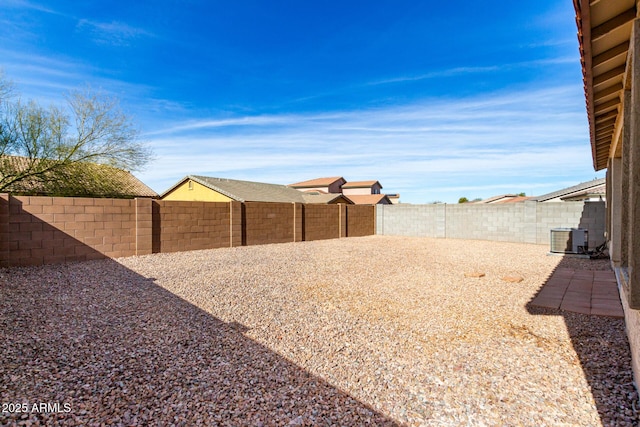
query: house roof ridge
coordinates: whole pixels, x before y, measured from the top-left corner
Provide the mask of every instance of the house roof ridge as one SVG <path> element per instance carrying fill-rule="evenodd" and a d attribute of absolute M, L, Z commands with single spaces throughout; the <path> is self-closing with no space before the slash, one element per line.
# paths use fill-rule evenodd
<path fill-rule="evenodd" d="M 240 180 L 236 179 L 212 177 L 201 175 L 187 175 L 162 194 L 162 197 L 164 197 L 179 186 L 189 179 L 223 195 L 233 200 L 243 202 L 255 201 L 272 202 L 303 202 L 302 192 L 284 185 L 254 181 Z"/>
<path fill-rule="evenodd" d="M 566 188 L 545 194 L 540 196 L 534 197 L 530 200 L 533 200 L 541 202 L 555 198 L 565 196 L 577 192 L 601 185 L 606 184 L 606 178 L 597 178 L 590 181 L 586 181 Z"/>
<path fill-rule="evenodd" d="M 379 181 L 377 180 L 366 180 L 362 181 L 349 181 L 342 185 L 343 188 L 358 187 L 370 187 L 376 184 L 377 183 L 382 188 L 383 188 Z"/>
<path fill-rule="evenodd" d="M 74 161 L 68 165 L 67 169 L 60 171 L 64 176 L 55 185 L 50 181 L 29 179 L 14 183 L 7 189 L 9 193 L 35 195 L 49 195 L 87 197 L 121 197 L 125 198 L 140 197 L 156 198 L 160 195 L 152 189 L 134 175 L 131 171 L 106 164 L 87 161 Z M 20 170 L 27 167 L 30 160 L 41 162 L 57 162 L 61 160 L 49 159 L 32 159 L 26 156 L 8 155 L 0 155 L 1 162 L 9 169 Z"/>
<path fill-rule="evenodd" d="M 337 176 L 333 177 L 322 177 L 298 182 L 287 185 L 290 187 L 305 187 L 324 186 L 328 186 L 332 184 L 337 181 L 342 180 L 346 182 L 343 176 Z"/>
<path fill-rule="evenodd" d="M 363 195 L 348 195 L 347 197 L 355 204 L 377 204 L 382 200 L 386 198 L 391 204 L 391 202 L 386 194 L 367 194 Z"/>

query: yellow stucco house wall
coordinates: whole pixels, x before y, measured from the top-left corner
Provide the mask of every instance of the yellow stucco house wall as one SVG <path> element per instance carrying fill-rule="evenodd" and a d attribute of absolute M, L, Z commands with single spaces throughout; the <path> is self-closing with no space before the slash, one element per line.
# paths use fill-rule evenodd
<path fill-rule="evenodd" d="M 217 202 L 230 202 L 232 199 L 220 193 L 192 180 L 188 179 L 179 185 L 170 192 L 162 197 L 163 200 L 176 201 L 194 201 Z"/>

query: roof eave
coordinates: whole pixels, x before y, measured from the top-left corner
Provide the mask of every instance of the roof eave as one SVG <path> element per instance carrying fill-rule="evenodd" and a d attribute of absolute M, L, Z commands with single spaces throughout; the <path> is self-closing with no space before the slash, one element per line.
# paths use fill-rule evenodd
<path fill-rule="evenodd" d="M 628 59 L 631 29 L 637 16 L 637 2 L 633 0 L 611 0 L 607 3 L 600 0 L 573 0 L 575 11 L 587 114 L 588 118 L 590 143 L 594 170 L 599 171 L 608 167 L 609 158 L 619 153 L 619 141 L 622 123 L 622 107 L 628 70 Z"/>
<path fill-rule="evenodd" d="M 574 8 L 576 12 L 577 36 L 579 44 L 583 77 L 583 83 L 585 95 L 585 100 L 589 126 L 589 132 L 593 166 L 596 171 L 600 170 L 607 167 L 598 163 L 595 126 L 595 111 L 594 104 L 592 62 L 591 39 L 590 0 L 574 0 Z"/>
<path fill-rule="evenodd" d="M 203 180 L 199 179 L 195 176 L 191 175 L 187 175 L 160 195 L 159 198 L 162 199 L 173 191 L 188 180 L 191 180 L 212 190 L 220 193 L 236 201 L 244 202 L 245 200 L 242 199 L 225 191 L 210 184 Z"/>
<path fill-rule="evenodd" d="M 234 201 L 245 202 L 244 199 L 236 195 L 230 193 L 210 183 L 205 180 L 200 179 L 196 176 L 189 175 L 188 178 L 208 188 L 221 194 L 234 200 Z"/>
<path fill-rule="evenodd" d="M 186 176 L 180 180 L 162 193 L 160 195 L 160 199 L 162 199 L 163 198 L 174 190 L 188 179 L 189 179 L 189 176 Z"/>

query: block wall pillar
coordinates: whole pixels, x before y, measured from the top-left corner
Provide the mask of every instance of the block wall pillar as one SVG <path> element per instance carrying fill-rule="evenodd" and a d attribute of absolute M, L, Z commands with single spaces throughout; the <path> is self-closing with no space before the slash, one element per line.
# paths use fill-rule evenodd
<path fill-rule="evenodd" d="M 242 210 L 243 206 L 242 202 L 233 201 L 229 202 L 230 216 L 229 222 L 230 236 L 230 247 L 235 247 L 243 245 L 243 232 L 244 228 Z"/>
<path fill-rule="evenodd" d="M 0 267 L 9 267 L 10 265 L 9 230 L 10 209 L 9 211 L 10 196 L 6 193 L 0 193 Z"/>
<path fill-rule="evenodd" d="M 338 222 L 339 226 L 339 238 L 346 237 L 347 237 L 347 214 L 346 205 L 340 203 L 337 206 L 339 210 L 338 212 L 339 220 Z"/>
<path fill-rule="evenodd" d="M 375 234 L 380 235 L 384 235 L 384 205 L 379 204 L 375 205 L 374 204 L 375 214 Z"/>
<path fill-rule="evenodd" d="M 294 238 L 293 241 L 298 242 L 303 241 L 304 236 L 303 223 L 303 218 L 304 214 L 303 209 L 303 205 L 300 203 L 292 203 L 293 207 Z"/>
<path fill-rule="evenodd" d="M 136 255 L 145 255 L 153 253 L 153 229 L 152 206 L 152 199 L 136 198 L 135 201 L 136 227 L 135 231 L 136 235 Z"/>
<path fill-rule="evenodd" d="M 376 234 L 377 226 L 377 211 L 376 206 L 378 205 L 374 205 L 371 207 L 372 211 L 372 235 L 374 235 Z"/>
<path fill-rule="evenodd" d="M 608 238 L 610 242 L 609 246 L 610 256 L 612 261 L 615 266 L 620 266 L 621 262 L 621 252 L 622 244 L 621 240 L 622 206 L 622 158 L 612 158 L 609 163 L 610 169 L 609 180 L 610 178 L 610 190 L 607 202 L 608 222 Z"/>

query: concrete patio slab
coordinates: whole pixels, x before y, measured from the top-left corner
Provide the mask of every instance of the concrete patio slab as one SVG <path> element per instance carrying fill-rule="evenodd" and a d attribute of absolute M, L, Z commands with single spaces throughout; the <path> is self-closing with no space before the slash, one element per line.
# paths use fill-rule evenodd
<path fill-rule="evenodd" d="M 563 268 L 558 268 L 547 281 L 543 287 L 532 301 L 531 304 L 536 306 L 557 309 L 585 314 L 623 318 L 624 314 L 620 298 L 614 271 L 600 271 L 578 270 Z"/>

